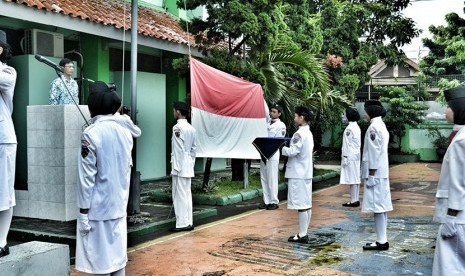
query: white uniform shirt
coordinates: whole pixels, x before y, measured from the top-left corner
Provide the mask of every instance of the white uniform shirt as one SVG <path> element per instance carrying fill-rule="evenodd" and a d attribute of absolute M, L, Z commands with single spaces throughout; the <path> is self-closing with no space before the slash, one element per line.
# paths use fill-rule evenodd
<path fill-rule="evenodd" d="M 16 136 L 12 119 L 13 105 L 13 99 L 14 91 L 16 80 L 17 75 L 15 69 L 5 64 L 0 62 L 0 144 L 7 143 L 14 144 L 18 143 L 17 142 Z"/>
<path fill-rule="evenodd" d="M 269 123 L 267 123 L 268 135 L 268 137 L 285 137 L 286 133 L 286 126 L 278 117 L 274 122 L 273 120 Z"/>
<path fill-rule="evenodd" d="M 133 145 L 133 140 L 130 132 L 116 121 L 113 115 L 98 115 L 95 119 L 93 124 L 86 128 L 82 134 L 82 145 L 78 160 L 79 175 L 77 193 L 77 207 L 83 209 L 89 209 L 89 220 L 110 220 L 125 217 L 128 200 L 131 168 L 131 152 Z"/>
<path fill-rule="evenodd" d="M 268 137 L 284 137 L 286 134 L 286 127 L 284 123 L 278 118 L 273 122 L 271 120 L 268 124 L 267 122 Z M 280 156 L 279 151 L 279 150 L 272 156 L 271 156 L 269 160 L 279 161 Z"/>
<path fill-rule="evenodd" d="M 389 138 L 389 133 L 381 117 L 376 117 L 371 119 L 371 123 L 367 130 L 364 140 L 364 144 L 362 162 L 362 178 L 368 178 L 370 168 L 377 171 L 374 176 L 376 178 L 389 178 L 388 148 Z"/>
<path fill-rule="evenodd" d="M 449 208 L 460 211 L 457 215 L 456 222 L 461 224 L 465 224 L 465 212 L 463 211 L 465 207 L 465 179 L 464 175 L 465 167 L 465 127 L 462 127 L 455 136 L 448 148 L 443 160 L 436 196 L 436 207 L 434 220 L 443 223 Z"/>
<path fill-rule="evenodd" d="M 171 175 L 175 175 L 181 177 L 194 177 L 194 169 L 196 153 L 196 132 L 194 128 L 188 123 L 186 119 L 178 119 L 177 124 L 173 127 L 172 140 L 171 165 L 172 166 Z"/>
<path fill-rule="evenodd" d="M 357 122 L 349 122 L 349 124 L 344 131 L 342 147 L 342 156 L 348 158 L 348 160 L 355 161 L 360 160 L 361 135 L 361 131 L 359 126 L 358 126 Z"/>
<path fill-rule="evenodd" d="M 128 115 L 124 114 L 122 115 L 118 112 L 117 111 L 114 115 L 115 118 L 118 123 L 122 126 L 129 130 L 134 138 L 137 138 L 141 136 L 141 129 L 136 125 L 134 123 Z"/>
<path fill-rule="evenodd" d="M 309 126 L 300 126 L 297 132 L 293 136 L 290 143 L 290 147 L 283 147 L 282 154 L 289 157 L 286 167 L 285 178 L 303 179 L 313 179 L 313 162 L 312 157 L 314 145 L 313 136 L 310 130 Z"/>

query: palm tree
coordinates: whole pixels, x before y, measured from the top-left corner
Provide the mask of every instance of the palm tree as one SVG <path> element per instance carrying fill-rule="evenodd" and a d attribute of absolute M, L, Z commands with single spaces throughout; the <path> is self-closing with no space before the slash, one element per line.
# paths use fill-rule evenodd
<path fill-rule="evenodd" d="M 301 50 L 296 51 L 284 45 L 280 45 L 275 48 L 268 55 L 264 55 L 258 60 L 256 64 L 264 78 L 264 87 L 265 100 L 269 103 L 281 102 L 283 107 L 283 116 L 286 120 L 287 126 L 293 126 L 293 108 L 299 104 L 310 106 L 317 114 L 317 116 L 323 112 L 329 111 L 335 107 L 344 108 L 351 106 L 349 99 L 345 96 L 338 92 L 330 89 L 330 82 L 328 74 L 322 63 L 314 55 L 307 51 Z M 297 70 L 302 70 L 306 72 L 313 81 L 313 89 L 309 90 L 300 90 L 293 85 L 293 79 L 288 79 L 280 71 L 283 65 L 292 67 Z"/>

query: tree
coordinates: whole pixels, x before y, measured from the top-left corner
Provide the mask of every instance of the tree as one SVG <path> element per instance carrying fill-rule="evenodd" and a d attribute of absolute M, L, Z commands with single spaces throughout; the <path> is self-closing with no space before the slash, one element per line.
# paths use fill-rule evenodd
<path fill-rule="evenodd" d="M 445 16 L 447 26 L 430 26 L 429 31 L 433 34 L 433 38 L 423 38 L 423 45 L 430 50 L 427 56 L 422 59 L 419 65 L 422 71 L 426 76 L 445 75 L 465 74 L 465 20 L 455 13 L 450 13 Z"/>
<path fill-rule="evenodd" d="M 406 126 L 414 127 L 423 122 L 424 113 L 428 108 L 427 104 L 416 102 L 412 95 L 416 89 L 415 87 L 407 87 L 407 88 L 396 86 L 391 86 L 387 87 L 381 87 L 377 88 L 381 93 L 380 101 L 389 104 L 387 116 L 383 119 L 394 141 L 398 142 L 399 146 L 401 145 L 401 139 L 405 134 Z"/>
<path fill-rule="evenodd" d="M 323 47 L 320 54 L 331 56 L 341 57 L 343 66 L 329 67 L 335 89 L 341 92 L 351 99 L 355 98 L 355 92 L 369 80 L 368 71 L 379 59 L 385 59 L 389 65 L 396 64 L 402 64 L 404 55 L 400 47 L 408 43 L 419 34 L 419 30 L 415 27 L 413 19 L 404 17 L 400 12 L 408 6 L 409 0 L 384 0 L 380 1 L 364 0 L 339 1 L 331 0 L 321 0 L 320 5 L 320 27 L 323 34 Z"/>

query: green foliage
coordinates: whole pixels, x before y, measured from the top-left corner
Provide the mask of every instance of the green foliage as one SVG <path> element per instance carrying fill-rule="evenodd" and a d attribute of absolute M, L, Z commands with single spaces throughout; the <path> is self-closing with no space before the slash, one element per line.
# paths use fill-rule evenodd
<path fill-rule="evenodd" d="M 460 86 L 460 81 L 456 80 L 448 80 L 443 78 L 438 81 L 439 93 L 437 99 L 435 100 L 443 105 L 446 105 L 446 101 L 444 95 L 444 91 L 452 88 L 456 88 L 456 87 Z"/>
<path fill-rule="evenodd" d="M 432 140 L 433 138 L 432 142 L 435 147 L 435 148 L 442 149 L 447 149 L 447 148 L 449 144 L 449 138 L 443 135 L 442 134 L 437 127 L 429 127 L 428 130 L 428 138 L 429 136 Z"/>
<path fill-rule="evenodd" d="M 209 50 L 204 62 L 214 67 L 237 76 L 263 85 L 267 103 L 278 103 L 284 107 L 283 119 L 289 127 L 293 126 L 293 107 L 298 104 L 311 105 L 317 114 L 317 118 L 311 127 L 318 147 L 324 129 L 339 123 L 343 109 L 354 101 L 356 91 L 368 81 L 367 71 L 381 58 L 386 58 L 388 63 L 399 62 L 403 53 L 398 49 L 419 34 L 412 20 L 404 17 L 401 12 L 408 4 L 410 0 L 384 0 L 380 1 L 362 0 L 261 0 L 257 1 L 229 0 L 185 0 L 187 9 L 193 9 L 201 5 L 205 7 L 209 16 L 205 21 L 194 19 L 189 23 L 189 31 L 195 35 L 197 42 L 208 49 L 213 45 L 228 45 L 223 49 Z M 177 59 L 172 65 L 183 74 L 188 73 L 187 62 Z M 184 0 L 178 0 L 178 6 L 184 9 Z M 244 43 L 248 51 L 242 52 Z M 326 68 L 322 66 L 324 56 Z"/>
<path fill-rule="evenodd" d="M 446 26 L 430 26 L 429 31 L 433 34 L 433 38 L 423 38 L 423 45 L 430 50 L 427 56 L 422 59 L 419 65 L 423 73 L 428 76 L 441 75 L 465 74 L 465 20 L 455 13 L 448 13 L 445 17 L 447 24 Z"/>
<path fill-rule="evenodd" d="M 405 134 L 406 126 L 414 127 L 423 122 L 424 112 L 428 109 L 428 105 L 423 103 L 415 102 L 415 98 L 411 95 L 415 93 L 411 87 L 406 88 L 402 87 L 391 86 L 389 87 L 381 87 L 377 88 L 381 93 L 380 101 L 388 104 L 389 106 L 387 115 L 384 119 L 388 130 L 394 137 L 398 139 L 399 143 L 403 135 Z"/>

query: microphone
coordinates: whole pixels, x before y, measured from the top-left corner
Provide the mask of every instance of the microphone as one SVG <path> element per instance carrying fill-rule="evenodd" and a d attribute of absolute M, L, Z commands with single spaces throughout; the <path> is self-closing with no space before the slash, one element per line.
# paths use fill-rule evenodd
<path fill-rule="evenodd" d="M 63 67 L 62 67 L 55 63 L 40 55 L 36 54 L 35 57 L 38 61 L 43 63 L 51 67 L 57 71 L 63 72 Z"/>

